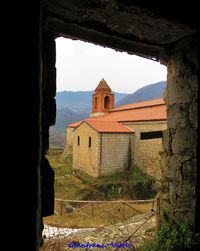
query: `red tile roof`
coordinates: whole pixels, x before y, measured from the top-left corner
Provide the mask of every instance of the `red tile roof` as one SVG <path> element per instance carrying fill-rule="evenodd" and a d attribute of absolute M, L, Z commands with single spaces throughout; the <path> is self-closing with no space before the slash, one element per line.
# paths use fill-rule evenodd
<path fill-rule="evenodd" d="M 107 83 L 103 78 L 99 83 L 95 90 L 95 92 L 103 91 L 110 92 L 111 92 L 111 88 L 110 88 Z"/>
<path fill-rule="evenodd" d="M 157 99 L 150 100 L 144 101 L 143 101 L 135 103 L 123 105 L 123 106 L 116 107 L 113 111 L 117 111 L 122 110 L 132 109 L 139 108 L 148 107 L 152 106 L 165 104 L 163 99 L 161 98 Z"/>
<path fill-rule="evenodd" d="M 101 121 L 86 119 L 79 124 L 86 123 L 97 131 L 100 132 L 124 133 L 133 133 L 134 131 L 119 123 L 115 121 Z"/>
<path fill-rule="evenodd" d="M 73 128 L 78 126 L 84 121 L 82 120 L 68 125 L 66 126 L 68 127 L 73 127 Z"/>
<path fill-rule="evenodd" d="M 161 106 L 147 107 L 142 108 L 138 109 L 135 109 L 123 110 L 116 112 L 111 112 L 105 115 L 94 118 L 88 118 L 90 119 L 94 119 L 100 121 L 116 121 L 120 122 L 133 121 L 131 122 L 138 121 L 149 121 L 162 120 L 166 120 L 166 106 L 164 105 L 159 105 Z"/>
<path fill-rule="evenodd" d="M 102 116 L 95 117 L 91 117 L 83 120 L 89 122 L 87 123 L 92 123 L 95 121 L 96 124 L 99 132 L 101 126 L 103 131 L 104 129 L 102 128 L 107 128 L 106 130 L 113 129 L 110 127 L 114 126 L 115 127 L 114 131 L 116 132 L 117 128 L 120 130 L 121 127 L 117 127 L 116 123 L 117 124 L 122 126 L 119 122 L 123 123 L 124 122 L 130 122 L 151 121 L 155 121 L 166 120 L 167 118 L 166 111 L 166 107 L 164 102 L 163 99 L 157 99 L 153 100 L 150 100 L 122 106 L 117 108 L 113 111 Z M 76 127 L 80 125 L 83 121 L 80 121 L 69 125 L 69 127 Z M 109 123 L 110 122 L 115 122 L 115 124 Z M 98 123 L 98 122 L 102 122 L 103 123 Z"/>

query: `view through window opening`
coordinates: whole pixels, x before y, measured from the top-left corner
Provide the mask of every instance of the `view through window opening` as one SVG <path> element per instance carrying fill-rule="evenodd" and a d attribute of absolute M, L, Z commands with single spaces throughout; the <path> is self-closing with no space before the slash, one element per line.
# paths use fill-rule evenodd
<path fill-rule="evenodd" d="M 140 179 L 134 189 L 129 189 L 132 183 L 139 176 L 145 176 L 145 167 L 147 175 L 152 178 L 149 162 L 142 167 L 148 156 L 155 162 L 155 154 L 151 156 L 151 150 L 158 153 L 161 142 L 156 132 L 164 130 L 166 126 L 162 119 L 158 123 L 150 117 L 151 113 L 147 113 L 152 107 L 152 113 L 159 113 L 157 106 L 163 111 L 162 94 L 166 84 L 166 67 L 157 63 L 154 72 L 158 75 L 158 67 L 163 73 L 156 79 L 138 83 L 140 78 L 149 75 L 145 71 L 145 63 L 150 62 L 155 64 L 155 62 L 91 44 L 92 47 L 85 51 L 81 41 L 73 41 L 69 39 L 57 38 L 57 60 L 61 61 L 56 63 L 57 71 L 57 93 L 56 97 L 57 109 L 56 125 L 50 129 L 50 149 L 47 157 L 55 171 L 55 214 L 44 221 L 48 225 L 54 224 L 60 227 L 73 228 L 94 227 L 94 225 L 88 225 L 87 217 L 96 219 L 92 221 L 99 226 L 103 224 L 114 224 L 120 222 L 120 218 L 127 219 L 136 213 L 152 207 L 152 200 L 155 196 L 152 186 L 153 180 L 149 179 L 146 188 Z M 108 50 L 108 59 L 112 53 L 116 54 L 109 64 L 105 64 L 108 60 L 103 61 L 101 67 L 98 63 L 95 71 L 95 62 L 99 62 L 98 58 L 94 53 L 96 47 L 98 57 L 102 54 L 102 49 Z M 110 96 L 106 96 L 108 89 L 107 85 L 110 87 L 115 100 L 114 109 L 109 110 L 111 101 Z M 98 85 L 102 88 L 98 97 L 94 99 L 94 112 L 92 112 L 92 97 L 95 93 L 95 89 Z M 150 200 L 142 207 L 130 203 L 134 200 Z M 153 131 L 150 143 L 147 139 L 141 143 L 140 138 Z M 127 69 L 131 61 L 130 57 L 138 58 L 131 69 Z M 113 207 L 113 201 L 126 201 L 128 203 Z M 116 60 L 117 55 L 123 55 L 128 56 L 127 63 L 124 57 Z M 153 73 L 154 66 L 148 67 L 150 77 Z M 68 51 L 64 45 L 66 41 L 70 42 Z M 72 216 L 74 212 L 79 210 L 81 215 Z M 86 201 L 99 201 L 99 204 L 93 204 Z M 138 66 L 141 62 L 140 74 L 138 74 Z M 80 47 L 74 46 L 77 42 L 81 43 Z M 102 220 L 96 216 L 105 215 Z M 133 172 L 134 164 L 136 168 L 136 173 Z M 142 149 L 143 153 L 134 149 Z M 63 57 L 59 58 L 62 50 Z M 137 167 L 133 162 L 137 160 Z M 91 152 L 86 152 L 89 147 Z M 64 62 L 66 57 L 68 64 Z M 59 39 L 62 41 L 59 46 Z M 113 65 L 117 65 L 116 70 Z M 144 96 L 140 96 L 142 91 Z M 107 200 L 107 204 L 102 203 Z"/>

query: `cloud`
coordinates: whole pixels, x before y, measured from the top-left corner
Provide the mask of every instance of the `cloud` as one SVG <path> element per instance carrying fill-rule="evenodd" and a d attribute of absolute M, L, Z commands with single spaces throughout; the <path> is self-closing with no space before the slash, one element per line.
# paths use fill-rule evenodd
<path fill-rule="evenodd" d="M 157 62 L 133 55 L 130 55 L 124 52 L 117 52 L 112 49 L 103 47 L 86 42 L 62 38 L 56 38 L 56 57 L 57 79 L 57 91 L 67 90 L 78 91 L 93 90 L 102 78 L 104 78 L 110 86 L 113 91 L 132 93 L 139 88 L 148 84 L 166 80 L 167 71 L 166 67 Z"/>

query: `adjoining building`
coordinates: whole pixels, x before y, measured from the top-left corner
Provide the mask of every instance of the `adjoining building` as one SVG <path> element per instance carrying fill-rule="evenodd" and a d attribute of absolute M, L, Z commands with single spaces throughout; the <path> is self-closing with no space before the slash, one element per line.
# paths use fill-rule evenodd
<path fill-rule="evenodd" d="M 92 112 L 89 118 L 69 125 L 67 127 L 67 138 L 66 145 L 67 153 L 73 155 L 73 168 L 81 170 L 94 177 L 107 175 L 122 171 L 131 166 L 137 166 L 143 169 L 144 171 L 158 179 L 161 177 L 160 162 L 159 152 L 162 151 L 162 131 L 167 128 L 166 119 L 166 107 L 163 98 L 134 103 L 114 108 L 114 95 L 105 80 L 102 79 L 96 89 L 92 97 Z"/>

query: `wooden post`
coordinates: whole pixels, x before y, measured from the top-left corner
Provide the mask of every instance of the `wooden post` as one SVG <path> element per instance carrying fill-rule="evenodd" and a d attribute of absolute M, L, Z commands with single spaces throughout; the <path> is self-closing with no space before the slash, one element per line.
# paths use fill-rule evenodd
<path fill-rule="evenodd" d="M 62 217 L 62 201 L 60 201 L 60 211 Z"/>
<path fill-rule="evenodd" d="M 94 218 L 94 203 L 92 203 L 92 218 Z"/>
<path fill-rule="evenodd" d="M 125 216 L 125 203 L 123 201 L 123 219 L 125 220 L 126 219 Z"/>

